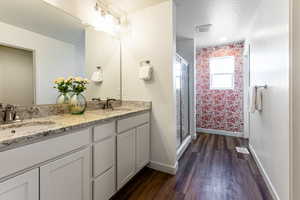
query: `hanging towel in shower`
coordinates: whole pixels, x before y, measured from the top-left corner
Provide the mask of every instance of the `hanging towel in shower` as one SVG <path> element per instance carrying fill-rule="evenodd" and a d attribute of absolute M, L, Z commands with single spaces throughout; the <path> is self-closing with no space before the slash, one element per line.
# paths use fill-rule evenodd
<path fill-rule="evenodd" d="M 262 87 L 260 87 L 256 89 L 256 110 L 261 111 L 263 110 L 263 94 L 264 88 Z"/>
<path fill-rule="evenodd" d="M 255 86 L 253 86 L 252 88 L 251 86 L 250 93 L 250 112 L 253 113 L 255 112 L 256 108 L 256 104 L 257 90 Z"/>

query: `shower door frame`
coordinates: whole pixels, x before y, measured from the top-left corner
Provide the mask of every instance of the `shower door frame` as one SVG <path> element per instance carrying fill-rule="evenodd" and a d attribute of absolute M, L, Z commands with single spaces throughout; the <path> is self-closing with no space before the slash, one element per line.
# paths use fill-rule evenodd
<path fill-rule="evenodd" d="M 176 58 L 176 62 L 180 63 L 180 65 L 184 65 L 183 64 L 187 67 L 187 92 L 188 94 L 187 99 L 188 97 L 187 104 L 187 109 L 188 113 L 187 118 L 187 129 L 188 133 L 184 138 L 183 135 L 183 121 L 182 117 L 183 113 L 182 108 L 182 90 L 183 86 L 182 81 L 182 70 L 181 70 L 180 89 L 179 93 L 180 96 L 179 101 L 180 99 L 179 106 L 179 115 L 181 116 L 180 121 L 180 144 L 177 148 L 177 152 L 178 158 L 178 160 L 190 142 L 191 140 L 191 136 L 190 117 L 190 82 L 189 63 L 183 58 L 179 55 L 177 53 Z M 177 131 L 176 133 L 176 139 L 177 137 Z"/>

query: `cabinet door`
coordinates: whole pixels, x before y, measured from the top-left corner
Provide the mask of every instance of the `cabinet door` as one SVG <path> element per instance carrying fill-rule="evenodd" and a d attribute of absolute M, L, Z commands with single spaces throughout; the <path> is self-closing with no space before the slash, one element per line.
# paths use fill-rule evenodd
<path fill-rule="evenodd" d="M 90 153 L 89 149 L 88 149 L 75 153 L 41 167 L 40 170 L 40 194 L 41 200 L 89 200 L 90 184 Z"/>
<path fill-rule="evenodd" d="M 117 177 L 118 189 L 119 189 L 124 185 L 134 176 L 135 172 L 135 136 L 136 130 L 134 129 L 123 133 L 117 136 Z"/>
<path fill-rule="evenodd" d="M 93 151 L 93 173 L 94 177 L 96 177 L 100 175 L 109 169 L 114 166 L 115 160 L 115 136 L 112 137 L 98 143 L 94 144 Z"/>
<path fill-rule="evenodd" d="M 1 183 L 0 184 L 0 199 L 3 200 L 39 200 L 39 172 L 38 168 L 33 170 L 26 173 L 13 178 Z"/>
<path fill-rule="evenodd" d="M 139 170 L 141 169 L 149 163 L 150 157 L 150 129 L 149 124 L 146 124 L 137 128 L 136 139 L 136 166 L 137 170 Z"/>
<path fill-rule="evenodd" d="M 93 186 L 94 200 L 108 200 L 114 195 L 116 187 L 115 186 L 115 168 L 113 167 L 107 171 L 103 174 L 95 179 L 94 182 Z"/>

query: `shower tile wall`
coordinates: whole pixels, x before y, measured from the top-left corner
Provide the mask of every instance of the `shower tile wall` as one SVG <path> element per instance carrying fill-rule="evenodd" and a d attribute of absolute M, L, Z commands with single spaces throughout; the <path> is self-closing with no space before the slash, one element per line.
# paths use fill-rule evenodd
<path fill-rule="evenodd" d="M 204 48 L 197 51 L 197 102 L 197 128 L 201 128 L 219 130 L 223 130 L 233 132 L 243 132 L 243 91 L 243 58 L 244 42 L 231 43 L 233 44 Z M 224 56 L 235 56 L 235 83 L 233 90 L 210 90 L 209 86 L 210 82 L 209 63 L 209 58 L 214 57 L 221 57 Z"/>

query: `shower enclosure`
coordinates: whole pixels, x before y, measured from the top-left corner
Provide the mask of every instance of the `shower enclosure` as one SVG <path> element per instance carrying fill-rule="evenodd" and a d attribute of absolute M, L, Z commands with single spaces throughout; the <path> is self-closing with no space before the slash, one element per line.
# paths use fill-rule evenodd
<path fill-rule="evenodd" d="M 189 120 L 189 73 L 188 64 L 183 58 L 178 55 L 176 57 L 175 69 L 176 89 L 176 100 L 177 112 L 176 116 L 177 122 L 177 149 L 179 149 L 184 142 L 186 138 L 190 135 Z"/>

